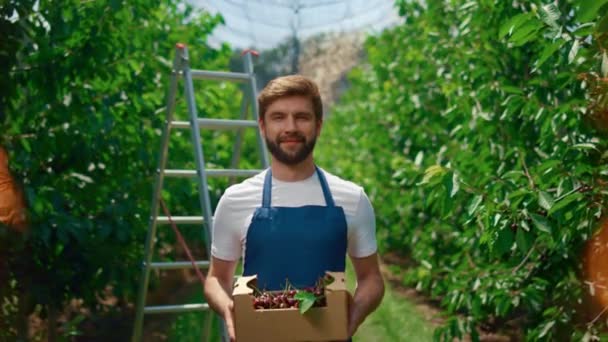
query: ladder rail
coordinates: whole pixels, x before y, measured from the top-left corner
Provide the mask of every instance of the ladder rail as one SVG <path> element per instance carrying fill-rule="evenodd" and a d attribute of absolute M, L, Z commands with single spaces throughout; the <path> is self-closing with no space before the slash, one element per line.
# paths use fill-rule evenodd
<path fill-rule="evenodd" d="M 189 115 L 189 120 L 192 128 L 191 136 L 195 151 L 195 157 L 199 179 L 198 185 L 199 195 L 199 200 L 203 213 L 203 237 L 208 257 L 211 258 L 211 248 L 213 220 L 213 213 L 211 208 L 207 175 L 205 171 L 205 161 L 203 151 L 203 147 L 200 135 L 200 129 L 195 99 L 193 83 L 191 71 L 189 67 L 189 57 L 187 48 L 184 46 L 179 50 L 183 64 L 184 87 Z M 207 314 L 205 318 L 203 333 L 207 335 L 208 340 L 210 337 L 211 326 L 213 315 Z"/>
<path fill-rule="evenodd" d="M 257 90 L 257 83 L 256 79 L 254 75 L 254 69 L 251 52 L 245 55 L 245 69 L 246 73 L 250 74 L 249 85 L 249 98 L 251 101 L 251 106 L 253 115 L 253 119 L 257 122 L 259 121 L 259 108 L 256 94 Z M 268 153 L 265 142 L 264 138 L 263 138 L 259 129 L 256 129 L 256 135 L 257 139 L 263 168 L 269 167 L 269 160 Z"/>
<path fill-rule="evenodd" d="M 244 131 L 242 128 L 239 128 L 236 133 L 235 142 L 233 146 L 231 165 L 230 163 L 232 169 L 236 169 L 240 161 L 240 156 L 242 143 L 243 139 Z M 243 95 L 241 103 L 240 115 L 240 120 L 246 120 L 248 112 L 247 110 L 248 106 L 248 101 L 249 101 L 247 92 L 243 92 Z M 234 177 L 229 177 L 229 184 L 234 184 L 237 178 Z"/>
<path fill-rule="evenodd" d="M 151 262 L 156 233 L 159 204 L 158 200 L 162 190 L 164 174 L 161 172 L 165 167 L 167 160 L 169 140 L 171 127 L 167 124 L 172 121 L 173 112 L 175 108 L 177 83 L 178 79 L 177 70 L 179 69 L 180 61 L 178 56 L 175 55 L 173 71 L 171 75 L 169 92 L 166 107 L 166 117 L 161 140 L 161 149 L 155 176 L 154 188 L 152 197 L 151 212 L 149 219 L 149 226 L 146 238 L 144 250 L 144 260 L 141 266 L 141 273 L 140 286 L 136 306 L 136 315 L 134 325 L 133 341 L 137 342 L 141 340 L 143 327 L 144 309 L 147 297 L 147 288 L 149 284 L 150 270 L 148 266 Z"/>
<path fill-rule="evenodd" d="M 245 73 L 241 73 L 218 71 L 212 71 L 191 69 L 187 68 L 189 69 L 190 77 L 194 79 L 209 80 L 228 81 L 243 82 L 247 82 L 251 76 Z"/>
<path fill-rule="evenodd" d="M 241 132 L 243 127 L 257 127 L 258 123 L 252 120 L 238 120 L 216 119 L 210 119 L 198 118 L 199 128 L 222 129 L 237 129 Z M 190 123 L 186 121 L 174 121 L 170 123 L 174 128 L 183 129 L 187 129 L 191 128 Z"/>
<path fill-rule="evenodd" d="M 149 306 L 144 309 L 144 312 L 148 314 L 155 314 L 178 313 L 196 312 L 205 311 L 209 311 L 209 306 L 205 303 L 195 303 L 191 304 L 171 305 L 153 306 Z"/>
<path fill-rule="evenodd" d="M 245 176 L 250 177 L 255 175 L 259 173 L 264 170 L 258 169 L 209 169 L 204 171 L 208 177 L 220 177 L 224 176 L 233 177 L 241 177 Z M 169 177 L 182 178 L 191 178 L 199 176 L 197 170 L 187 170 L 166 169 L 164 172 L 165 176 Z"/>
<path fill-rule="evenodd" d="M 204 171 L 205 162 L 200 134 L 200 130 L 196 105 L 195 106 L 194 90 L 191 73 L 188 67 L 183 69 L 185 94 L 187 98 L 187 102 L 190 122 L 191 126 L 195 128 L 191 135 L 192 140 L 195 150 L 195 160 L 197 167 L 197 172 L 200 180 L 199 185 L 199 201 L 203 210 L 203 224 L 205 228 L 204 240 L 207 251 L 210 251 L 211 243 L 211 229 L 213 226 L 209 194 L 207 175 Z M 183 61 L 188 65 L 189 59 L 187 48 L 184 47 L 181 51 Z"/>
<path fill-rule="evenodd" d="M 149 265 L 150 269 L 169 270 L 181 269 L 192 268 L 192 261 L 173 261 L 171 262 L 151 262 Z M 198 268 L 208 268 L 210 263 L 209 261 L 197 261 L 195 263 Z"/>

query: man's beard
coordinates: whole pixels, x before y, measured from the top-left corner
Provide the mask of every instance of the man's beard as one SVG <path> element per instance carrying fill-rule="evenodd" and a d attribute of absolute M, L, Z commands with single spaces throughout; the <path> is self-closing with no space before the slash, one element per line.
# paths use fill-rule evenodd
<path fill-rule="evenodd" d="M 280 162 L 287 165 L 295 165 L 300 163 L 306 159 L 310 155 L 314 148 L 316 141 L 316 137 L 313 137 L 310 141 L 306 141 L 306 138 L 301 135 L 292 136 L 283 138 L 279 138 L 275 141 L 271 141 L 268 137 L 265 138 L 267 146 L 272 155 Z M 286 152 L 285 150 L 281 149 L 280 144 L 282 141 L 295 138 L 298 139 L 303 143 L 300 149 L 293 153 Z"/>

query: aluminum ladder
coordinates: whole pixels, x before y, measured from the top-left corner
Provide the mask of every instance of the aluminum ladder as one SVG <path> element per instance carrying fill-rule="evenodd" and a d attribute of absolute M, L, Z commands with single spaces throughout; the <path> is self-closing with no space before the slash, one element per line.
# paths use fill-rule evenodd
<path fill-rule="evenodd" d="M 161 148 L 156 171 L 150 217 L 146 241 L 136 308 L 136 314 L 132 342 L 141 342 L 144 318 L 145 314 L 185 313 L 184 312 L 210 311 L 207 303 L 196 303 L 180 305 L 146 306 L 146 301 L 151 270 L 169 270 L 193 268 L 191 261 L 168 262 L 156 262 L 152 261 L 157 226 L 170 224 L 169 216 L 159 216 L 159 204 L 164 177 L 193 178 L 198 180 L 198 193 L 202 216 L 186 216 L 170 217 L 175 224 L 201 225 L 207 254 L 210 255 L 211 231 L 213 217 L 208 186 L 208 177 L 241 177 L 252 176 L 262 171 L 237 169 L 243 137 L 243 128 L 256 128 L 262 167 L 266 168 L 270 165 L 265 143 L 257 127 L 258 114 L 257 89 L 251 54 L 258 54 L 247 49 L 244 53 L 244 73 L 212 71 L 190 69 L 188 50 L 184 44 L 176 44 L 175 55 L 166 108 L 166 116 L 161 141 Z M 218 119 L 198 117 L 194 93 L 193 80 L 231 81 L 245 83 L 245 90 L 241 107 L 241 119 Z M 206 169 L 200 129 L 224 130 L 229 129 L 237 130 L 230 169 Z M 196 170 L 177 170 L 165 169 L 168 153 L 168 144 L 172 129 L 190 129 L 196 164 Z M 173 121 L 176 98 L 176 92 L 179 78 L 183 78 L 189 117 L 189 121 Z M 203 332 L 209 341 L 213 315 L 208 314 L 203 325 Z M 208 268 L 209 260 L 195 261 L 197 267 L 203 269 Z M 227 340 L 225 325 L 220 323 L 224 341 Z M 253 119 L 247 120 L 248 107 L 251 108 Z"/>

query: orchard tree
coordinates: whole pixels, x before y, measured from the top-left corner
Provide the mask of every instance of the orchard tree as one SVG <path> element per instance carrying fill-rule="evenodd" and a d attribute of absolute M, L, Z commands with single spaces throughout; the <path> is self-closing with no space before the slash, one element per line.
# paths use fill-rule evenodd
<path fill-rule="evenodd" d="M 0 6 L 0 26 L 6 39 L 0 40 L 0 84 L 2 88 L 0 106 L 0 144 L 9 154 L 12 174 L 24 192 L 27 209 L 28 234 L 20 239 L 24 246 L 12 254 L 10 264 L 16 291 L 29 294 L 31 304 L 42 304 L 44 317 L 48 312 L 52 334 L 57 311 L 71 298 L 83 299 L 86 306 L 95 310 L 98 297 L 108 288 L 122 301 L 132 301 L 140 272 L 144 239 L 147 227 L 154 173 L 160 146 L 160 133 L 164 119 L 164 108 L 175 45 L 179 42 L 189 45 L 191 66 L 201 69 L 227 69 L 231 52 L 227 45 L 214 50 L 205 43 L 208 36 L 223 19 L 195 9 L 181 0 L 91 1 L 9 1 Z M 206 105 L 198 110 L 201 115 L 238 113 L 238 88 L 231 85 L 197 83 L 197 99 Z M 172 185 L 166 196 L 174 205 L 174 212 L 195 210 L 198 202 L 185 194 L 197 187 L 190 184 Z M 188 132 L 172 142 L 173 160 L 192 167 L 194 159 Z M 229 160 L 227 138 L 209 148 L 211 163 Z M 182 99 L 178 104 L 177 111 L 185 112 Z M 2 234 L 3 243 L 10 238 Z"/>
<path fill-rule="evenodd" d="M 574 339 L 594 337 L 603 323 L 599 320 L 581 321 L 577 309 L 590 288 L 581 278 L 580 255 L 582 246 L 594 233 L 600 219 L 606 217 L 608 162 L 606 131 L 606 77 L 608 73 L 608 19 L 606 1 L 500 1 L 496 0 L 454 1 L 396 1 L 405 23 L 366 42 L 368 64 L 355 69 L 349 76 L 352 85 L 326 126 L 320 155 L 340 173 L 363 184 L 376 204 L 380 250 L 398 252 L 414 260 L 415 266 L 407 270 L 406 283 L 440 301 L 450 315 L 445 326 L 437 330 L 437 339 L 450 340 L 468 335 L 476 341 L 479 330 L 522 329 L 529 340 L 552 340 L 562 336 Z"/>

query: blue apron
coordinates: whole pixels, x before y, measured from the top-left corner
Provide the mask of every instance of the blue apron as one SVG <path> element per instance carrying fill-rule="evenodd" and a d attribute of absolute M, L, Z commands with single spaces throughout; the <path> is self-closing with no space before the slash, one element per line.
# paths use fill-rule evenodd
<path fill-rule="evenodd" d="M 311 205 L 299 207 L 271 207 L 272 172 L 268 169 L 264 182 L 262 206 L 256 209 L 247 233 L 243 275 L 257 275 L 257 285 L 260 290 L 280 290 L 285 288 L 287 279 L 292 286 L 299 288 L 314 286 L 319 279 L 324 276 L 326 271 L 344 272 L 347 244 L 347 226 L 343 208 L 336 207 L 323 172 L 315 166 L 327 206 Z"/>

